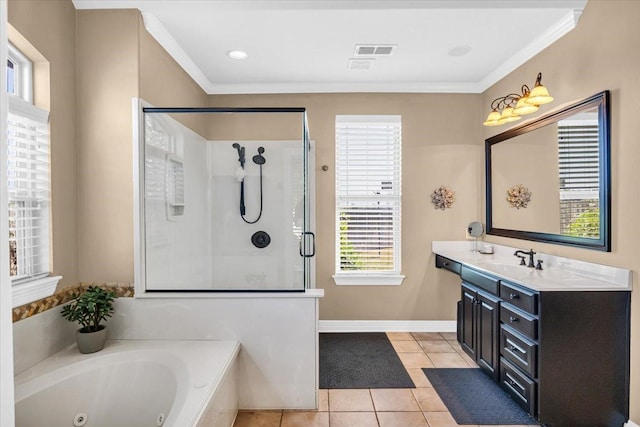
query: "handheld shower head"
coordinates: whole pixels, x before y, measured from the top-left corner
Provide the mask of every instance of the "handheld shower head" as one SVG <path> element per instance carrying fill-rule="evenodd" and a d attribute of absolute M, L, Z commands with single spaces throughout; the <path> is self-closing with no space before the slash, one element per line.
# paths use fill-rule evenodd
<path fill-rule="evenodd" d="M 245 147 L 243 147 L 238 143 L 233 143 L 232 146 L 234 148 L 238 151 L 238 157 L 239 155 L 238 161 L 240 162 L 240 166 L 244 169 L 245 159 Z"/>

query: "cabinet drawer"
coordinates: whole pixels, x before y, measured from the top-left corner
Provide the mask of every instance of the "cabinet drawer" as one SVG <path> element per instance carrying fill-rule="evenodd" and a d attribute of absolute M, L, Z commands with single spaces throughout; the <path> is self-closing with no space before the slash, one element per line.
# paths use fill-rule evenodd
<path fill-rule="evenodd" d="M 538 345 L 511 329 L 502 323 L 500 334 L 500 352 L 503 357 L 507 359 L 524 372 L 533 378 L 537 378 L 537 353 Z"/>
<path fill-rule="evenodd" d="M 535 416 L 536 404 L 536 383 L 522 373 L 505 359 L 501 357 L 500 364 L 500 384 L 514 399 L 514 400 L 530 414 Z"/>
<path fill-rule="evenodd" d="M 461 268 L 461 264 L 455 261 L 449 259 L 440 255 L 436 255 L 436 268 L 443 268 L 453 272 L 460 275 Z"/>
<path fill-rule="evenodd" d="M 476 286 L 494 295 L 498 296 L 498 286 L 499 280 L 494 277 L 469 268 L 465 266 L 462 266 L 460 275 L 463 280 Z"/>
<path fill-rule="evenodd" d="M 538 314 L 538 294 L 532 291 L 526 290 L 508 282 L 501 280 L 500 283 L 500 297 L 505 301 L 529 313 L 534 315 Z"/>
<path fill-rule="evenodd" d="M 531 339 L 537 339 L 537 329 L 538 322 L 537 318 L 519 310 L 517 308 L 513 307 L 506 303 L 502 303 L 500 311 L 500 318 L 501 322 L 515 329 Z"/>

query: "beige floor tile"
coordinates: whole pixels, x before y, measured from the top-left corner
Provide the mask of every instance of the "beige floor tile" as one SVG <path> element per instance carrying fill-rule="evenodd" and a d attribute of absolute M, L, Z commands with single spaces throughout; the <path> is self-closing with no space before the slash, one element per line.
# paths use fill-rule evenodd
<path fill-rule="evenodd" d="M 330 412 L 330 427 L 377 427 L 379 426 L 375 412 Z"/>
<path fill-rule="evenodd" d="M 413 335 L 409 332 L 386 332 L 387 338 L 391 341 L 413 341 L 414 339 Z"/>
<path fill-rule="evenodd" d="M 466 360 L 458 353 L 428 353 L 428 358 L 432 361 L 434 366 L 438 368 L 466 368 L 470 367 Z"/>
<path fill-rule="evenodd" d="M 283 414 L 281 427 L 329 427 L 329 412 L 285 412 Z"/>
<path fill-rule="evenodd" d="M 430 427 L 457 427 L 458 425 L 449 412 L 425 412 L 424 415 L 428 422 Z"/>
<path fill-rule="evenodd" d="M 414 340 L 409 341 L 408 339 L 403 341 L 391 341 L 391 343 L 397 353 L 404 352 L 422 352 L 422 347 Z"/>
<path fill-rule="evenodd" d="M 456 341 L 457 343 L 457 333 L 453 332 L 442 332 L 441 334 L 445 340 L 450 341 Z"/>
<path fill-rule="evenodd" d="M 329 408 L 331 412 L 343 412 L 374 411 L 373 404 L 369 389 L 331 389 L 329 392 Z"/>
<path fill-rule="evenodd" d="M 434 367 L 434 365 L 425 353 L 421 352 L 417 353 L 398 353 L 398 356 L 402 362 L 405 368 L 427 368 Z"/>
<path fill-rule="evenodd" d="M 451 344 L 455 351 L 462 356 L 462 357 L 467 363 L 470 367 L 477 367 L 477 365 L 475 361 L 466 353 L 458 343 L 455 343 L 455 345 L 452 341 Z"/>
<path fill-rule="evenodd" d="M 444 340 L 444 338 L 440 333 L 434 332 L 415 332 L 414 331 L 413 336 L 417 341 L 426 340 Z"/>
<path fill-rule="evenodd" d="M 411 389 L 422 411 L 429 412 L 446 412 L 447 408 L 446 407 L 436 392 L 433 388 L 418 388 L 414 389 Z"/>
<path fill-rule="evenodd" d="M 409 375 L 413 381 L 415 386 L 419 388 L 429 388 L 433 386 L 431 384 L 421 368 L 410 368 L 406 369 Z"/>
<path fill-rule="evenodd" d="M 422 412 L 378 412 L 377 415 L 380 427 L 429 427 L 426 421 Z"/>
<path fill-rule="evenodd" d="M 282 416 L 282 411 L 240 411 L 237 416 L 233 427 L 280 427 Z"/>
<path fill-rule="evenodd" d="M 319 404 L 318 411 L 329 411 L 328 389 L 320 389 L 319 392 Z"/>
<path fill-rule="evenodd" d="M 456 351 L 453 347 L 448 341 L 442 340 L 422 340 L 417 342 L 423 349 L 427 353 L 456 353 Z"/>
<path fill-rule="evenodd" d="M 385 411 L 421 411 L 414 396 L 410 389 L 371 389 L 371 394 L 376 412 Z"/>

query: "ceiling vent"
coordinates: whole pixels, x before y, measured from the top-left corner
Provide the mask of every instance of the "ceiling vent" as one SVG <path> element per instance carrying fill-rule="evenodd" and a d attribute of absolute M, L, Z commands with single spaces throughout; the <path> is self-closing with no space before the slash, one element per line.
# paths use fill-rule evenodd
<path fill-rule="evenodd" d="M 353 70 L 367 70 L 371 69 L 372 66 L 375 60 L 376 59 L 370 58 L 350 58 L 348 64 L 348 69 Z"/>
<path fill-rule="evenodd" d="M 392 55 L 398 45 L 390 45 L 356 45 L 354 56 L 388 56 Z"/>

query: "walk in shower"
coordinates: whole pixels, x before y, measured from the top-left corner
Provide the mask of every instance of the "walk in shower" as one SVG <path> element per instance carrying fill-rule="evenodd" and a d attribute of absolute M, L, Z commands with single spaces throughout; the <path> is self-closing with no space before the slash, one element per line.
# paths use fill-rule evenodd
<path fill-rule="evenodd" d="M 136 292 L 199 291 L 303 291 L 312 286 L 312 258 L 315 253 L 315 237 L 312 226 L 310 158 L 313 154 L 304 108 L 155 108 L 137 100 L 134 110 L 138 123 L 138 143 L 136 148 L 137 188 L 136 206 L 140 262 L 136 269 Z"/>

